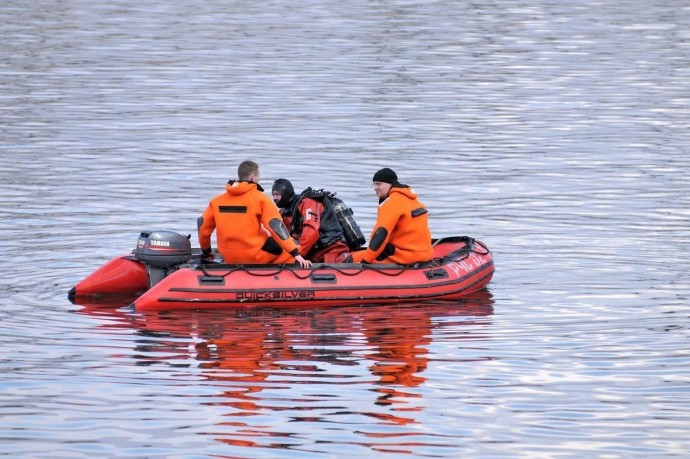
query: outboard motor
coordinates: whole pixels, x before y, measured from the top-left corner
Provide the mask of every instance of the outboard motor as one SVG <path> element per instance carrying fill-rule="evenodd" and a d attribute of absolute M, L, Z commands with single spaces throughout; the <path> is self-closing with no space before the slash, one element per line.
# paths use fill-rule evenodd
<path fill-rule="evenodd" d="M 348 247 L 352 250 L 359 248 L 365 243 L 365 238 L 360 228 L 356 222 L 353 215 L 353 210 L 343 201 L 331 194 L 328 198 L 337 217 L 343 232 Z"/>
<path fill-rule="evenodd" d="M 155 285 L 168 275 L 175 267 L 190 260 L 192 256 L 191 244 L 190 239 L 191 235 L 185 236 L 179 234 L 171 231 L 160 230 L 158 231 L 141 231 L 136 247 L 133 252 L 134 257 L 146 265 L 149 278 L 149 288 Z"/>

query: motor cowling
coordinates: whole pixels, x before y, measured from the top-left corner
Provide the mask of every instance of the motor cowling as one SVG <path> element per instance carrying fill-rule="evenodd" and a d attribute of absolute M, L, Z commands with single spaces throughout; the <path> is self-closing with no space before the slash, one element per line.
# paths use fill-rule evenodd
<path fill-rule="evenodd" d="M 147 265 L 157 268 L 167 269 L 186 262 L 190 260 L 192 255 L 190 236 L 184 236 L 172 231 L 159 230 L 157 231 L 142 231 L 138 239 L 137 245 L 133 252 L 134 257 Z"/>

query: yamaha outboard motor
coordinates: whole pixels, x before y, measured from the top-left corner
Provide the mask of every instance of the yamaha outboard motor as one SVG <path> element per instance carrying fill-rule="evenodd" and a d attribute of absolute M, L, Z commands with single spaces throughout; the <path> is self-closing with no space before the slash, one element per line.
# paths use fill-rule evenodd
<path fill-rule="evenodd" d="M 353 250 L 360 248 L 365 242 L 365 238 L 360 228 L 354 218 L 352 209 L 340 199 L 331 194 L 328 198 L 337 217 L 343 232 L 347 244 L 350 249 Z"/>
<path fill-rule="evenodd" d="M 163 231 L 145 231 L 141 232 L 137 244 L 137 246 L 133 252 L 135 258 L 146 265 L 149 278 L 149 289 L 160 281 L 165 277 L 177 266 L 190 260 L 192 255 L 190 236 L 184 236 L 174 232 L 161 230 Z"/>

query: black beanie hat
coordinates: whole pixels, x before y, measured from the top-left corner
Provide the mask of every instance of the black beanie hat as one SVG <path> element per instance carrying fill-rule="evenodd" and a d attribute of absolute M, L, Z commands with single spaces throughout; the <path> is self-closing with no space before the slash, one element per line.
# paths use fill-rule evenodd
<path fill-rule="evenodd" d="M 272 188 L 272 192 L 276 192 L 281 195 L 281 199 L 278 201 L 277 205 L 280 209 L 286 207 L 295 194 L 293 186 L 289 180 L 281 178 L 274 180 Z"/>
<path fill-rule="evenodd" d="M 397 175 L 391 168 L 383 168 L 376 172 L 373 177 L 373 182 L 381 182 L 391 184 L 395 184 L 399 181 Z"/>

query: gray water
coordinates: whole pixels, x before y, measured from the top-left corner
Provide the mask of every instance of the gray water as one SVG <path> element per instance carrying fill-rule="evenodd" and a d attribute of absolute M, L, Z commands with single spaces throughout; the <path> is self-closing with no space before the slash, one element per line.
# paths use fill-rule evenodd
<path fill-rule="evenodd" d="M 10 0 L 0 3 L 0 223 L 3 257 L 0 268 L 0 456 L 33 458 L 388 457 L 687 457 L 690 453 L 689 251 L 690 183 L 690 5 L 681 1 L 366 1 L 174 2 Z M 352 206 L 365 234 L 372 228 L 377 208 L 370 177 L 381 167 L 392 167 L 428 204 L 433 236 L 469 235 L 484 241 L 493 250 L 497 271 L 487 291 L 464 302 L 277 312 L 272 310 L 141 314 L 119 305 L 73 306 L 65 296 L 72 286 L 110 258 L 131 251 L 141 229 L 168 229 L 196 237 L 195 219 L 246 158 L 258 161 L 266 189 L 278 177 L 290 178 L 297 188 L 328 187 Z"/>

